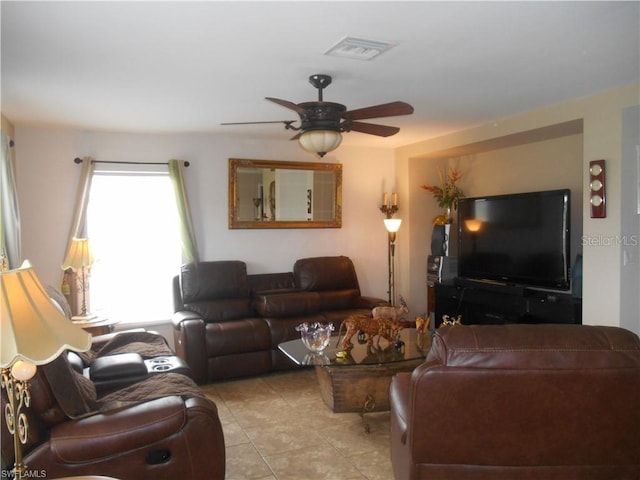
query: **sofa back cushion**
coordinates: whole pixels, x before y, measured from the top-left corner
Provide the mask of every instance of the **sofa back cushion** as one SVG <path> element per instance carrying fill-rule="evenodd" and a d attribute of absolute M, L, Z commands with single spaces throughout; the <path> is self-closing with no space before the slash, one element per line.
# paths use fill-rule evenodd
<path fill-rule="evenodd" d="M 360 297 L 360 292 L 356 289 L 344 289 L 342 290 L 324 291 L 318 292 L 320 307 L 321 311 L 346 310 L 360 307 L 358 306 L 358 301 Z"/>
<path fill-rule="evenodd" d="M 183 300 L 184 304 L 206 300 L 241 298 L 249 296 L 249 287 L 245 263 L 241 261 L 211 261 L 207 262 L 200 262 L 183 265 L 181 269 L 181 277 L 180 281 Z"/>
<path fill-rule="evenodd" d="M 412 459 L 439 478 L 443 474 L 437 470 L 444 465 L 457 466 L 450 478 L 458 478 L 472 470 L 468 466 L 482 466 L 482 478 L 632 478 L 614 469 L 640 465 L 640 451 L 637 447 L 640 428 L 640 340 L 631 332 L 617 327 L 542 324 L 538 325 L 480 325 L 443 327 L 437 331 L 427 361 L 412 371 L 409 398 L 407 442 L 411 443 Z M 424 447 L 438 443 L 438 449 Z M 508 470 L 519 465 L 522 470 Z"/>
<path fill-rule="evenodd" d="M 268 292 L 277 291 L 288 291 L 295 290 L 295 285 L 292 272 L 283 272 L 281 273 L 274 273 L 256 274 L 248 275 L 248 279 L 250 290 L 252 295 Z"/>
<path fill-rule="evenodd" d="M 259 316 L 269 318 L 278 318 L 296 316 L 310 315 L 320 311 L 320 298 L 317 292 L 295 291 L 289 291 L 277 292 L 273 291 L 255 295 L 253 304 L 255 309 Z"/>
<path fill-rule="evenodd" d="M 249 294 L 249 286 L 245 263 L 241 261 L 211 261 L 187 264 L 182 267 L 180 278 L 180 287 L 182 295 L 182 303 L 186 309 L 195 312 L 206 321 L 215 322 L 239 319 L 253 316 Z"/>
<path fill-rule="evenodd" d="M 554 325 L 478 325 L 445 327 L 437 331 L 427 361 L 434 361 L 448 367 L 528 369 L 621 368 L 640 368 L 640 342 L 637 336 L 627 330 L 615 327 L 558 324 Z"/>
<path fill-rule="evenodd" d="M 238 298 L 234 299 L 226 299 L 194 302 L 185 304 L 185 309 L 195 313 L 206 322 L 221 322 L 248 318 L 254 316 L 254 312 L 251 306 L 251 302 L 249 298 Z"/>
<path fill-rule="evenodd" d="M 359 296 L 360 291 L 357 277 L 353 263 L 347 256 L 336 256 L 334 257 L 316 257 L 301 259 L 297 260 L 294 265 L 293 272 L 296 287 L 308 291 L 325 291 L 351 289 L 357 290 Z"/>

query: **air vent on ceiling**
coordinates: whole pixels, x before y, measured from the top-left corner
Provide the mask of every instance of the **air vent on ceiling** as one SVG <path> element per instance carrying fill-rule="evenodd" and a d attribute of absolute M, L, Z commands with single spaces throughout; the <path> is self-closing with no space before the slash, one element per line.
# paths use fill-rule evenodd
<path fill-rule="evenodd" d="M 393 44 L 377 41 L 349 37 L 345 37 L 325 53 L 327 55 L 362 60 L 370 60 L 394 46 Z"/>

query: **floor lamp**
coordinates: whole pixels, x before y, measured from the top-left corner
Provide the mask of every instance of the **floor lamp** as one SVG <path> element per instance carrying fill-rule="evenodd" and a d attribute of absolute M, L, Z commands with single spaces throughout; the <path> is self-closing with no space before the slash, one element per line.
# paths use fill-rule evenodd
<path fill-rule="evenodd" d="M 35 375 L 37 366 L 47 364 L 59 356 L 64 350 L 85 351 L 91 347 L 91 336 L 64 316 L 48 295 L 28 261 L 18 269 L 0 272 L 0 343 L 2 348 L 0 353 L 1 387 L 6 390 L 8 399 L 4 414 L 7 428 L 14 440 L 14 478 L 19 480 L 25 477 L 25 466 L 22 460 L 22 445 L 26 444 L 29 436 L 29 426 L 27 416 L 23 409 L 30 407 L 31 397 L 29 381 Z"/>
<path fill-rule="evenodd" d="M 388 286 L 389 302 L 391 305 L 395 305 L 396 296 L 395 287 L 395 245 L 396 235 L 400 227 L 402 220 L 400 219 L 388 218 L 383 221 L 388 232 Z"/>

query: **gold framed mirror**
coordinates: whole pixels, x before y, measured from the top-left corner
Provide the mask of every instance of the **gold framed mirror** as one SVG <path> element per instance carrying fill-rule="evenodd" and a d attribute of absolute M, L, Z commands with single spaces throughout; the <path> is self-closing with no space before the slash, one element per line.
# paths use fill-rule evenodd
<path fill-rule="evenodd" d="M 342 228 L 342 165 L 329 163 L 293 162 L 229 158 L 229 229 L 312 228 Z"/>

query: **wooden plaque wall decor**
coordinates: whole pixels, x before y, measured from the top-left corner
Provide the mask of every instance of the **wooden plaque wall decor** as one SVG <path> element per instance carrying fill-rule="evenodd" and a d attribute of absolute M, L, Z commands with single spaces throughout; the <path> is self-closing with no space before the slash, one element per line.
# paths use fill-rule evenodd
<path fill-rule="evenodd" d="M 606 217 L 605 175 L 605 160 L 595 160 L 590 162 L 589 170 L 590 182 L 589 186 L 590 192 L 590 198 L 591 218 L 602 218 Z"/>

